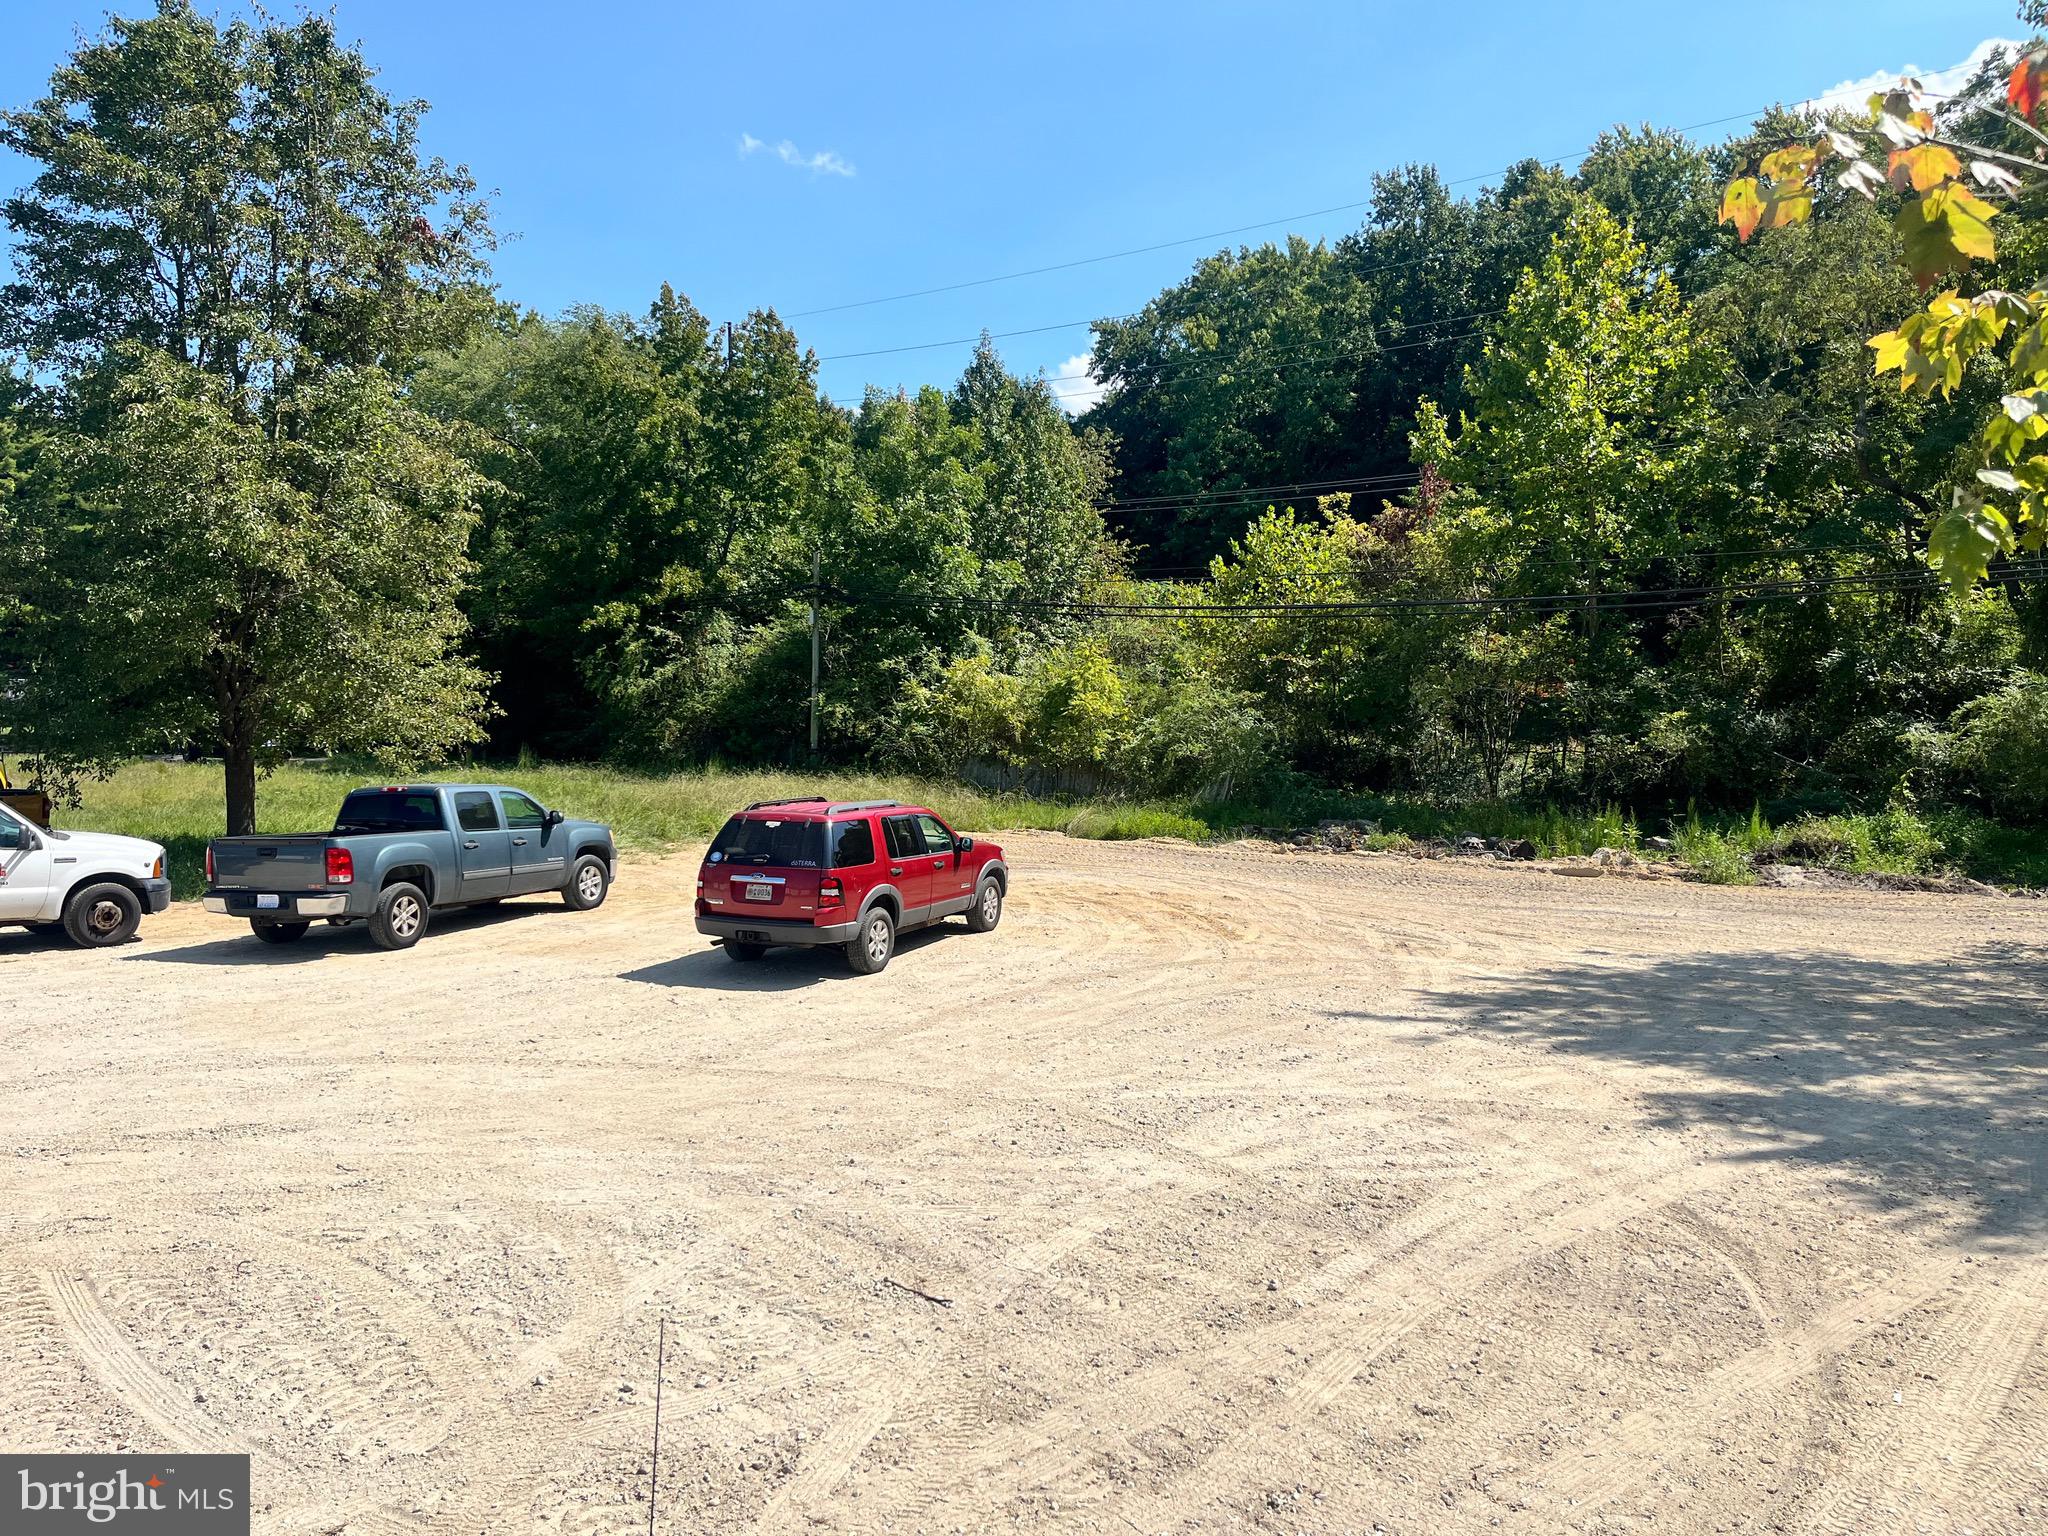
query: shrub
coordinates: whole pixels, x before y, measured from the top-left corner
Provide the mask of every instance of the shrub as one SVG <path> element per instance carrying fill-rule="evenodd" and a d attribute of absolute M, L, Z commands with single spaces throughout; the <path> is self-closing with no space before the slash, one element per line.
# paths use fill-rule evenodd
<path fill-rule="evenodd" d="M 2048 818 L 2048 676 L 2023 674 L 2013 682 L 1964 706 L 1955 717 L 1955 738 L 1949 761 L 1959 787 L 1999 814 L 2033 824 Z"/>

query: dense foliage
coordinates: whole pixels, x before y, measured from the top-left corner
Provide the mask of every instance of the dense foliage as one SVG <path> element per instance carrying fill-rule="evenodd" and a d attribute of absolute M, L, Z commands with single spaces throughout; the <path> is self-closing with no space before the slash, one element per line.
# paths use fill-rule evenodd
<path fill-rule="evenodd" d="M 2031 822 L 2048 811 L 2048 582 L 2017 537 L 1986 553 L 1987 581 L 1952 592 L 1926 564 L 1927 534 L 1960 504 L 2005 495 L 2020 527 L 2032 443 L 2047 427 L 2009 335 L 1916 349 L 1943 362 L 1938 387 L 1901 389 L 1866 343 L 1916 309 L 1907 206 L 1938 188 L 1934 167 L 1839 186 L 1777 156 L 1818 129 L 1787 112 L 1718 147 L 1647 127 L 1614 129 L 1571 171 L 1526 163 L 1467 199 L 1422 165 L 1378 177 L 1369 218 L 1347 238 L 1219 252 L 1135 314 L 1097 324 L 1093 366 L 1108 392 L 1079 422 L 982 344 L 956 385 L 833 406 L 800 339 L 771 311 L 719 326 L 666 286 L 641 313 L 529 314 L 488 294 L 489 227 L 464 175 L 418 153 L 419 106 L 390 103 L 320 21 L 221 27 L 169 0 L 85 46 L 0 133 L 41 172 L 7 207 L 20 278 L 0 296 L 0 341 L 26 365 L 0 387 L 0 664 L 8 674 L 6 744 L 52 769 L 167 746 L 257 763 L 320 747 L 426 762 L 467 744 L 648 768 L 803 761 L 816 606 L 825 758 L 1053 789 L 1310 805 L 1325 791 L 1620 806 L 1685 822 L 1686 806 L 1773 814 L 1949 805 Z M 1949 302 L 2023 330 L 2048 234 L 2037 190 L 2023 185 Z M 1923 138 L 2021 136 L 1998 60 Z M 1721 189 L 1766 165 L 1752 218 L 1722 224 Z M 2011 487 L 1980 480 L 1987 423 L 2010 444 Z"/>

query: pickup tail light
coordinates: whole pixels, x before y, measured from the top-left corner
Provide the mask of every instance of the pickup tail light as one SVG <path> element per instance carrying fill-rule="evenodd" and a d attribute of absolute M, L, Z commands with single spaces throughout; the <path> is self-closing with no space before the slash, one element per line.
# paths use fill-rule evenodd
<path fill-rule="evenodd" d="M 829 877 L 820 882 L 818 894 L 817 907 L 821 911 L 843 907 L 844 902 L 843 883 L 839 877 Z"/>
<path fill-rule="evenodd" d="M 353 854 L 345 848 L 329 847 L 325 852 L 325 870 L 326 882 L 331 885 L 342 885 L 351 884 L 353 880 Z"/>
<path fill-rule="evenodd" d="M 215 877 L 214 855 L 210 843 L 205 852 L 204 861 L 204 874 L 206 882 L 210 886 L 214 883 Z"/>

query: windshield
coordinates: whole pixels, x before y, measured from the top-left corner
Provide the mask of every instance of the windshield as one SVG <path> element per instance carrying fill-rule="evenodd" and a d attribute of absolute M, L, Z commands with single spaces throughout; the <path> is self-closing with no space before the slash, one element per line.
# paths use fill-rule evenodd
<path fill-rule="evenodd" d="M 709 861 L 764 866 L 816 868 L 822 863 L 824 849 L 823 824 L 816 821 L 734 817 L 727 822 L 712 843 Z"/>
<path fill-rule="evenodd" d="M 404 832 L 442 829 L 442 818 L 438 794 L 431 790 L 394 790 L 366 789 L 351 792 L 345 799 L 334 826 L 336 834 L 374 832 Z"/>

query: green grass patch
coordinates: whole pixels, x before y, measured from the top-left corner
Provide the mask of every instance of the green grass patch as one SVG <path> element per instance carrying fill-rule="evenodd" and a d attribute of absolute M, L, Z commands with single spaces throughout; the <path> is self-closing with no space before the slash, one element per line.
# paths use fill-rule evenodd
<path fill-rule="evenodd" d="M 1105 802 L 1087 805 L 984 791 L 960 783 L 847 772 L 793 773 L 736 772 L 711 769 L 657 776 L 584 765 L 537 765 L 525 767 L 470 767 L 420 775 L 411 780 L 508 782 L 531 792 L 545 804 L 610 824 L 622 848 L 652 853 L 707 839 L 737 807 L 756 801 L 816 793 L 846 800 L 893 799 L 932 806 L 963 832 L 978 833 L 1028 828 L 1092 838 L 1211 835 L 1208 825 L 1171 807 Z M 226 830 L 222 769 L 212 764 L 137 762 L 85 787 L 82 806 L 57 813 L 58 825 L 144 837 L 165 845 L 174 892 L 181 900 L 196 897 L 202 889 L 205 844 Z M 261 778 L 257 794 L 257 830 L 274 833 L 321 831 L 331 825 L 344 793 L 360 785 L 386 782 L 370 769 L 330 765 L 291 765 Z"/>
<path fill-rule="evenodd" d="M 1390 852 L 1467 834 L 1530 840 L 1542 857 L 1582 856 L 1604 846 L 1641 851 L 1641 828 L 1625 808 L 1574 809 L 1497 802 L 1448 807 L 1292 784 L 1265 802 L 1207 803 L 1056 800 L 987 792 L 958 782 L 851 772 L 740 772 L 714 768 L 655 776 L 595 766 L 542 764 L 523 767 L 468 767 L 425 776 L 429 779 L 503 781 L 525 788 L 549 805 L 609 823 L 626 849 L 654 853 L 708 838 L 736 807 L 754 801 L 817 793 L 844 799 L 894 799 L 930 805 L 965 832 L 1042 829 L 1090 839 L 1217 838 L 1251 827 L 1302 828 L 1326 819 L 1371 820 L 1379 827 L 1366 846 Z M 2048 887 L 2048 828 L 2014 828 L 1959 809 L 1926 813 L 1896 807 L 1867 815 L 1805 816 L 1776 828 L 1754 809 L 1745 816 L 1690 816 L 1673 830 L 1674 859 L 1711 883 L 1752 884 L 1758 861 L 1797 862 L 1857 873 L 1959 874 L 2003 884 Z M 201 891 L 204 844 L 224 830 L 223 778 L 218 765 L 138 762 L 86 787 L 82 807 L 59 812 L 59 825 L 146 837 L 166 846 L 175 893 L 187 899 Z M 322 830 L 329 825 L 346 790 L 381 779 L 362 766 L 308 765 L 281 768 L 258 783 L 258 830 L 278 833 Z"/>

